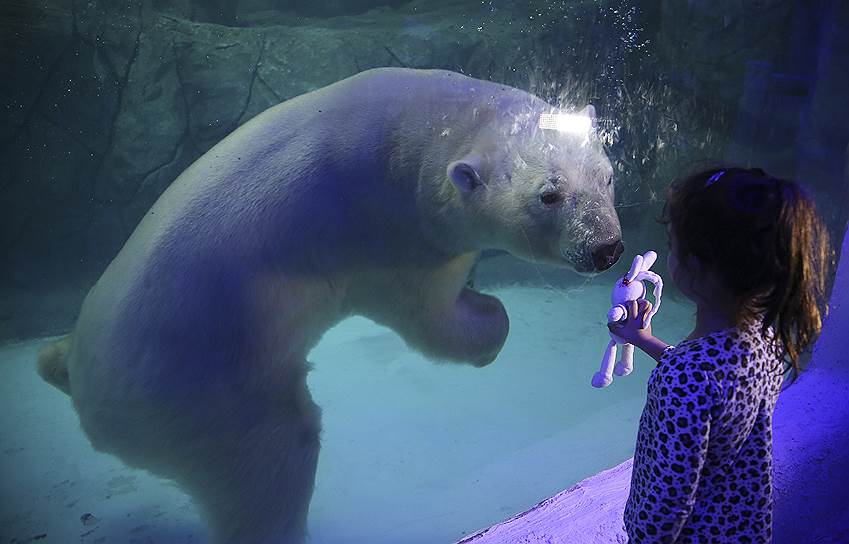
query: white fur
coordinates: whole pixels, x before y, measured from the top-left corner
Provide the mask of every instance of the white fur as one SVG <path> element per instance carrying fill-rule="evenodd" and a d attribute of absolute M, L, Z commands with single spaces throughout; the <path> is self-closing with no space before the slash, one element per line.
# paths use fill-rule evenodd
<path fill-rule="evenodd" d="M 231 134 L 180 175 L 147 214 L 85 300 L 66 358 L 70 392 L 84 429 L 96 448 L 116 455 L 129 464 L 175 480 L 197 499 L 218 543 L 293 543 L 303 540 L 319 449 L 320 413 L 306 386 L 308 353 L 328 328 L 349 315 L 361 314 L 394 328 L 412 347 L 436 358 L 486 365 L 496 357 L 508 333 L 508 318 L 499 300 L 464 288 L 467 275 L 482 249 L 501 248 L 537 260 L 584 267 L 594 243 L 620 234 L 606 177 L 611 168 L 599 145 L 581 146 L 567 137 L 535 131 L 537 113 L 554 109 L 523 91 L 438 70 L 373 69 L 271 108 Z M 449 163 L 464 161 L 476 168 L 482 184 L 463 192 L 446 173 Z M 564 197 L 563 205 L 546 211 L 539 203 L 538 191 L 555 174 Z"/>

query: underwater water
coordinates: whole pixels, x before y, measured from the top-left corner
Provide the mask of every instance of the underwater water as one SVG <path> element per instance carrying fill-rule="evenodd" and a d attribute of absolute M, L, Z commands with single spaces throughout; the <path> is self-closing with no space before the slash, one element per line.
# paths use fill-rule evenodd
<path fill-rule="evenodd" d="M 497 361 L 484 368 L 434 363 L 408 349 L 395 333 L 364 318 L 350 318 L 328 332 L 310 356 L 315 368 L 309 375 L 310 390 L 323 411 L 323 437 L 315 491 L 309 518 L 311 541 L 317 544 L 393 543 L 402 537 L 409 544 L 451 542 L 530 507 L 595 472 L 631 457 L 648 374 L 655 364 L 645 355 L 636 354 L 634 372 L 600 391 L 589 384 L 608 340 L 604 314 L 609 289 L 599 281 L 564 293 L 554 289 L 519 287 L 494 290 L 511 315 L 512 333 Z M 121 464 L 114 457 L 95 452 L 85 439 L 68 398 L 42 383 L 31 367 L 41 341 L 7 345 L 0 353 L 0 411 L 4 432 L 0 442 L 0 471 L 3 475 L 2 504 L 13 505 L 3 523 L 4 541 L 26 542 L 36 535 L 47 534 L 50 542 L 209 542 L 192 500 L 172 484 Z M 669 337 L 685 337 L 692 325 L 692 306 L 668 297 L 655 318 L 653 327 Z M 89 512 L 98 521 L 85 526 L 79 518 Z"/>
<path fill-rule="evenodd" d="M 0 542 L 170 543 L 211 541 L 194 500 L 176 485 L 93 449 L 69 398 L 40 378 L 35 367 L 38 350 L 73 330 L 84 298 L 171 183 L 214 146 L 268 108 L 375 67 L 439 69 L 524 90 L 566 112 L 585 112 L 594 105 L 593 149 L 611 162 L 614 209 L 626 248 L 614 267 L 591 277 L 526 261 L 542 243 L 525 235 L 524 260 L 486 253 L 473 275 L 477 290 L 499 297 L 510 318 L 510 334 L 494 362 L 482 368 L 430 359 L 408 346 L 396 332 L 358 315 L 327 330 L 311 353 L 307 385 L 321 412 L 321 447 L 308 520 L 309 542 L 316 544 L 447 544 L 508 518 L 633 455 L 636 431 L 653 362 L 638 351 L 633 373 L 600 390 L 589 385 L 610 337 L 605 325 L 612 283 L 626 271 L 634 255 L 652 249 L 660 254 L 653 269 L 666 280 L 662 309 L 653 320 L 654 334 L 674 344 L 694 327 L 693 308 L 668 277 L 666 231 L 657 223 L 670 182 L 684 174 L 721 163 L 760 167 L 778 176 L 799 180 L 812 193 L 834 239 L 841 237 L 849 217 L 849 104 L 844 97 L 849 84 L 849 2 L 774 0 L 751 2 L 595 0 L 556 1 L 364 0 L 313 2 L 298 0 L 45 0 L 0 2 L 0 112 L 0 426 Z M 298 211 L 297 232 L 317 233 L 315 247 L 332 247 L 323 230 L 336 219 L 315 214 L 334 207 L 334 192 L 317 192 L 315 207 Z M 342 139 L 348 118 L 331 123 L 316 149 L 379 149 L 363 130 L 360 141 Z M 423 100 L 406 111 L 411 127 L 443 106 Z M 465 148 L 450 120 L 441 135 L 454 134 L 452 153 Z M 408 216 L 389 205 L 381 208 L 391 220 Z M 401 92 L 380 88 L 387 104 Z M 356 255 L 362 248 L 355 244 L 335 249 Z M 590 231 L 612 224 L 594 217 Z M 310 147 L 291 161 L 319 155 Z M 387 253 L 380 265 L 393 266 Z"/>

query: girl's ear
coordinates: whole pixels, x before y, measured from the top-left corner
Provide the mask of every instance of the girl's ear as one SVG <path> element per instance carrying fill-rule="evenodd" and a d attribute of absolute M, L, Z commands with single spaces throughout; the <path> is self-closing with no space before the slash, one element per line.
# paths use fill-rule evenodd
<path fill-rule="evenodd" d="M 450 180 L 464 193 L 469 193 L 481 186 L 483 182 L 479 172 L 479 168 L 476 165 L 477 161 L 472 158 L 465 158 L 461 160 L 454 161 L 448 165 L 447 174 Z"/>

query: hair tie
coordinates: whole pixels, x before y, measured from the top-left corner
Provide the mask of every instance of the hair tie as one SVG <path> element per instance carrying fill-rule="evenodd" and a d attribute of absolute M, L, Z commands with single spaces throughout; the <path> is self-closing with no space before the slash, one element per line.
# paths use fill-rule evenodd
<path fill-rule="evenodd" d="M 726 172 L 726 170 L 720 170 L 711 176 L 705 185 L 705 189 L 706 188 L 710 186 L 721 178 Z"/>

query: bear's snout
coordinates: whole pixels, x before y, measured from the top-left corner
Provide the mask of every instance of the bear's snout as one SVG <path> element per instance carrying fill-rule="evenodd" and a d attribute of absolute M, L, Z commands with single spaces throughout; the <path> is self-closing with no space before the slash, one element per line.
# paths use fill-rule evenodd
<path fill-rule="evenodd" d="M 624 245 L 621 239 L 617 238 L 600 244 L 591 251 L 592 261 L 597 271 L 603 271 L 608 269 L 616 263 L 624 250 Z"/>

